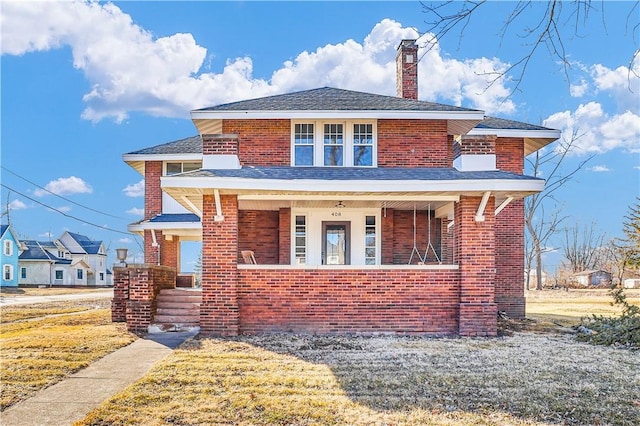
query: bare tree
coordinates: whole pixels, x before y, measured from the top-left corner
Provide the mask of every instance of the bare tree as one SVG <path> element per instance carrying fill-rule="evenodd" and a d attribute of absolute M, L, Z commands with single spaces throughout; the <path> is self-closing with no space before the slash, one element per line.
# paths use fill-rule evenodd
<path fill-rule="evenodd" d="M 489 87 L 508 74 L 514 74 L 515 85 L 510 93 L 517 91 L 527 71 L 530 61 L 544 46 L 551 59 L 562 64 L 567 81 L 571 64 L 567 50 L 567 46 L 573 37 L 580 37 L 582 29 L 593 15 L 601 15 L 603 31 L 607 33 L 605 10 L 605 2 L 599 2 L 600 7 L 595 7 L 590 0 L 578 0 L 571 2 L 565 2 L 558 0 L 543 2 L 527 0 L 512 2 L 513 8 L 504 16 L 504 23 L 498 34 L 501 39 L 514 35 L 523 42 L 522 53 L 505 70 L 493 73 L 494 77 L 490 80 Z M 487 0 L 466 0 L 464 1 L 422 2 L 423 10 L 427 17 L 426 33 L 432 33 L 436 39 L 441 40 L 453 33 L 457 35 L 460 44 L 467 27 L 481 6 L 487 4 Z M 640 32 L 640 23 L 637 18 L 639 2 L 630 2 L 625 28 L 637 45 L 636 33 Z M 640 52 L 636 49 L 629 61 L 629 81 L 632 73 L 637 75 L 632 65 Z M 534 26 L 520 25 L 523 20 L 532 18 Z"/>
<path fill-rule="evenodd" d="M 536 176 L 543 174 L 546 179 L 546 185 L 544 191 L 527 197 L 525 201 L 525 216 L 526 240 L 525 267 L 527 272 L 526 283 L 529 290 L 530 271 L 535 264 L 536 272 L 536 289 L 541 290 L 543 285 L 542 281 L 543 265 L 543 254 L 555 249 L 546 245 L 551 237 L 557 233 L 560 225 L 567 217 L 559 215 L 557 206 L 550 215 L 546 216 L 544 206 L 548 201 L 557 203 L 554 197 L 554 193 L 568 182 L 594 155 L 589 156 L 568 172 L 563 170 L 561 166 L 566 157 L 575 146 L 579 136 L 574 133 L 570 140 L 561 139 L 552 147 L 543 152 L 539 151 L 526 158 L 527 163 L 532 174 Z"/>
<path fill-rule="evenodd" d="M 565 229 L 564 256 L 567 262 L 566 267 L 573 273 L 595 269 L 602 265 L 605 243 L 604 245 L 604 234 L 597 232 L 593 222 L 589 227 L 585 226 L 581 231 L 578 226 Z"/>

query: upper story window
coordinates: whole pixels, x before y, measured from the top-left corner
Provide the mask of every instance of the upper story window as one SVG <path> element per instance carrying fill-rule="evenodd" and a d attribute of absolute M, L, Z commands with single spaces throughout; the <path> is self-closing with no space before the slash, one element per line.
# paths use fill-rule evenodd
<path fill-rule="evenodd" d="M 3 247 L 3 251 L 5 256 L 12 256 L 13 254 L 13 242 L 10 240 L 5 240 L 4 243 Z"/>
<path fill-rule="evenodd" d="M 293 123 L 292 166 L 317 166 L 338 167 L 342 166 L 371 167 L 376 166 L 376 127 L 374 122 L 362 120 L 339 121 L 309 121 Z"/>
<path fill-rule="evenodd" d="M 165 175 L 169 176 L 181 173 L 198 170 L 202 168 L 202 162 L 167 162 L 165 165 Z"/>

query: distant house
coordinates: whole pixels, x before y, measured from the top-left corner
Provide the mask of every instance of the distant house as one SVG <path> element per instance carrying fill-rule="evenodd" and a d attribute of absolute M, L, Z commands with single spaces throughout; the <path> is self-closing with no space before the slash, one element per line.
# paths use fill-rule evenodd
<path fill-rule="evenodd" d="M 71 256 L 73 273 L 76 275 L 75 279 L 77 285 L 102 286 L 107 285 L 107 255 L 106 250 L 102 241 L 91 240 L 90 237 L 66 231 L 57 241 L 60 243 L 68 250 Z"/>
<path fill-rule="evenodd" d="M 586 270 L 575 274 L 571 277 L 572 281 L 585 287 L 590 286 L 601 286 L 610 285 L 612 281 L 612 276 L 609 272 L 601 270 Z"/>
<path fill-rule="evenodd" d="M 65 232 L 59 239 L 49 242 L 30 240 L 24 240 L 25 249 L 19 257 L 19 285 L 33 285 L 44 284 L 78 286 L 105 286 L 109 285 L 106 263 L 106 251 L 102 242 L 94 240 L 79 234 Z"/>
<path fill-rule="evenodd" d="M 62 285 L 72 285 L 70 270 L 71 262 L 70 256 L 64 246 L 58 245 L 53 242 L 49 242 L 30 240 L 24 240 L 23 243 L 26 249 L 20 254 L 19 261 L 19 285 L 47 285 L 51 284 Z"/>
<path fill-rule="evenodd" d="M 18 287 L 18 278 L 17 274 L 18 270 L 18 259 L 20 252 L 20 243 L 15 233 L 9 225 L 0 225 L 0 241 L 2 253 L 1 262 L 2 278 L 0 281 L 0 286 L 5 287 Z"/>

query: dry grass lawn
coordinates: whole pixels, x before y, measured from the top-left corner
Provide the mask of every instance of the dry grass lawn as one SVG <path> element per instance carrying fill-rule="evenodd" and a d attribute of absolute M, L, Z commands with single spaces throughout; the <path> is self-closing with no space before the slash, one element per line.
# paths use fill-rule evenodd
<path fill-rule="evenodd" d="M 111 312 L 107 307 L 111 301 L 103 299 L 99 300 L 74 302 L 61 302 L 21 306 L 7 306 L 0 309 L 0 375 L 1 379 L 0 396 L 0 409 L 3 410 L 12 405 L 35 394 L 38 390 L 42 389 L 87 366 L 92 362 L 115 350 L 133 341 L 135 337 L 127 332 L 124 324 L 111 324 Z"/>
<path fill-rule="evenodd" d="M 598 425 L 640 425 L 640 355 L 636 352 L 576 342 L 571 334 L 554 332 L 516 332 L 509 336 L 491 339 L 406 337 L 396 336 L 361 337 L 278 335 L 224 339 L 200 338 L 189 341 L 152 369 L 149 374 L 96 409 L 76 425 L 219 425 L 521 425 L 537 424 Z M 584 310 L 582 296 L 576 296 L 574 302 L 561 299 L 558 317 L 577 323 Z M 547 309 L 550 300 L 561 296 L 547 293 L 530 305 L 533 312 Z M 593 307 L 607 306 L 609 298 L 598 295 Z M 525 329 L 537 329 L 533 322 L 524 322 Z"/>

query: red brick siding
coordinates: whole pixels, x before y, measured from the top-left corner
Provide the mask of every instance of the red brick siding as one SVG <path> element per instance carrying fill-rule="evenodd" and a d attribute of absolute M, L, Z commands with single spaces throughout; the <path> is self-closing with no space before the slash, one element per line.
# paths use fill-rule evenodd
<path fill-rule="evenodd" d="M 450 221 L 445 219 L 440 219 L 440 234 L 442 238 L 440 246 L 441 246 L 441 260 L 443 264 L 453 264 L 454 262 L 453 256 L 454 244 L 454 230 L 453 226 L 448 228 Z"/>
<path fill-rule="evenodd" d="M 498 138 L 496 144 L 496 157 L 497 169 L 522 174 L 524 170 L 524 140 L 521 138 Z"/>
<path fill-rule="evenodd" d="M 394 222 L 393 227 L 393 249 L 392 260 L 393 264 L 408 264 L 411 257 L 411 263 L 415 265 L 420 261 L 420 256 L 424 257 L 428 244 L 428 213 L 425 209 L 416 211 L 416 246 L 421 256 L 416 253 L 412 256 L 414 237 L 414 218 L 412 210 L 394 210 L 393 213 Z M 434 213 L 432 211 L 431 216 L 431 242 L 438 256 L 441 256 L 441 220 L 433 217 Z M 427 254 L 426 263 L 437 263 L 437 259 L 430 249 Z"/>
<path fill-rule="evenodd" d="M 291 161 L 290 157 L 291 151 L 291 122 L 287 119 L 269 120 L 265 119 L 257 120 L 223 120 L 223 133 L 227 134 L 229 133 L 238 134 L 238 153 L 241 164 L 245 166 L 261 166 L 290 165 Z"/>
<path fill-rule="evenodd" d="M 460 268 L 460 319 L 459 334 L 465 336 L 495 336 L 497 332 L 497 308 L 495 302 L 495 235 L 494 198 L 490 197 L 486 206 L 484 222 L 475 222 L 475 215 L 482 197 L 461 196 L 460 202 L 455 205 L 455 226 L 456 237 L 455 256 Z"/>
<path fill-rule="evenodd" d="M 238 213 L 238 263 L 244 263 L 240 252 L 243 250 L 253 250 L 257 263 L 262 264 L 279 264 L 279 211 L 253 210 L 240 210 Z"/>
<path fill-rule="evenodd" d="M 239 281 L 238 302 L 240 306 L 240 333 L 286 332 L 345 333 L 361 332 L 366 333 L 391 332 L 404 333 L 456 334 L 458 326 L 458 270 L 354 270 L 254 269 L 239 269 Z"/>
<path fill-rule="evenodd" d="M 151 230 L 144 230 L 144 263 L 149 264 L 160 264 L 160 246 L 153 246 L 153 238 Z M 157 241 L 160 241 L 162 237 L 162 233 L 160 231 L 156 231 L 156 237 Z"/>
<path fill-rule="evenodd" d="M 447 133 L 447 120 L 398 120 L 384 119 L 378 121 L 378 167 L 451 167 L 452 163 L 451 150 Z"/>
<path fill-rule="evenodd" d="M 203 216 L 202 225 L 203 243 L 202 286 L 203 300 L 201 306 L 201 332 L 205 334 L 222 335 L 237 335 L 239 320 L 238 314 L 237 291 L 238 220 L 237 195 L 221 195 L 221 203 L 224 220 L 220 222 L 214 222 L 215 210 L 215 204 L 213 195 L 203 195 Z"/>
<path fill-rule="evenodd" d="M 279 264 L 287 265 L 291 263 L 291 208 L 281 208 L 279 211 Z"/>
<path fill-rule="evenodd" d="M 453 148 L 454 158 L 456 158 L 460 155 L 473 155 L 496 154 L 496 135 L 476 136 L 469 136 L 463 135 L 461 139 L 461 143 L 455 142 Z"/>
<path fill-rule="evenodd" d="M 524 200 L 514 200 L 496 216 L 496 301 L 498 310 L 506 312 L 511 318 L 524 318 L 525 314 L 524 280 L 523 276 L 524 270 Z"/>
<path fill-rule="evenodd" d="M 203 143 L 203 155 L 238 155 L 238 134 L 206 135 L 202 135 Z"/>

